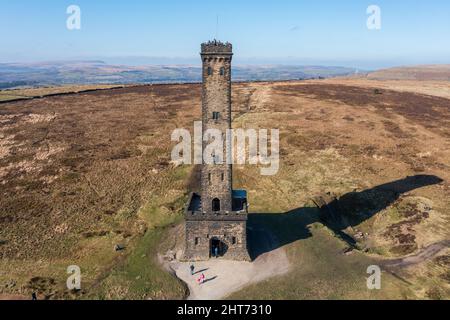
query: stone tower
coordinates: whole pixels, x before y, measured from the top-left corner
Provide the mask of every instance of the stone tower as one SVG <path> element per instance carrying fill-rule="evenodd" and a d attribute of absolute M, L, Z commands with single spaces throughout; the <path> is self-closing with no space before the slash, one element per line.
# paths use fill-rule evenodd
<path fill-rule="evenodd" d="M 204 159 L 201 170 L 201 194 L 192 193 L 185 212 L 186 226 L 186 237 L 185 258 L 189 260 L 205 260 L 216 256 L 234 260 L 250 260 L 247 248 L 246 230 L 247 214 L 247 194 L 245 190 L 232 190 L 232 165 L 226 163 L 226 148 L 224 143 L 224 159 L 218 159 L 211 164 L 207 164 Z M 228 43 L 222 43 L 215 40 L 201 45 L 201 55 L 203 64 L 202 113 L 203 134 L 208 129 L 219 129 L 225 139 L 227 129 L 231 129 L 231 73 L 232 45 Z M 203 151 L 208 142 L 203 143 Z"/>

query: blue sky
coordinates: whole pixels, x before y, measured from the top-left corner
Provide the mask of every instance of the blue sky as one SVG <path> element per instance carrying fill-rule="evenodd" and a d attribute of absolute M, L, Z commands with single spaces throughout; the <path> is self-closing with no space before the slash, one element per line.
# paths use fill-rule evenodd
<path fill-rule="evenodd" d="M 200 42 L 216 37 L 216 20 L 219 15 L 218 38 L 232 42 L 235 49 L 235 61 L 240 64 L 257 63 L 312 64 L 345 65 L 372 68 L 403 64 L 436 63 L 450 63 L 450 0 L 419 1 L 415 0 L 348 0 L 344 1 L 326 0 L 307 1 L 299 0 L 193 1 L 169 0 L 163 1 L 67 0 L 0 0 L 0 62 L 13 62 L 82 59 L 102 59 L 109 62 L 137 64 L 151 61 L 165 63 L 197 63 Z M 66 27 L 66 9 L 71 3 L 81 7 L 81 30 L 69 31 Z M 366 8 L 374 4 L 381 8 L 381 30 L 368 30 L 366 23 L 368 16 Z M 160 59 L 148 59 L 143 57 L 160 57 Z"/>

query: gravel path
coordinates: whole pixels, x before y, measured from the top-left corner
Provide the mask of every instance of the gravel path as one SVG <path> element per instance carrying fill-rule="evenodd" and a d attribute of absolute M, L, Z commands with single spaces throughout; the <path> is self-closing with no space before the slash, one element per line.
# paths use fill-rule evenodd
<path fill-rule="evenodd" d="M 433 244 L 421 250 L 418 254 L 410 256 L 403 258 L 390 260 L 382 263 L 387 267 L 402 268 L 406 268 L 423 262 L 432 258 L 441 252 L 441 251 L 450 247 L 450 240 L 444 240 Z"/>

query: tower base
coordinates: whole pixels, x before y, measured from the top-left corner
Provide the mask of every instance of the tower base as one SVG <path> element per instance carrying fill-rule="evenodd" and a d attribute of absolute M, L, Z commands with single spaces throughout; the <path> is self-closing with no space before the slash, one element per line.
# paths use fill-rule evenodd
<path fill-rule="evenodd" d="M 185 260 L 194 261 L 205 261 L 211 259 L 223 259 L 239 261 L 251 261 L 247 246 L 246 231 L 246 221 L 186 221 L 186 237 Z"/>

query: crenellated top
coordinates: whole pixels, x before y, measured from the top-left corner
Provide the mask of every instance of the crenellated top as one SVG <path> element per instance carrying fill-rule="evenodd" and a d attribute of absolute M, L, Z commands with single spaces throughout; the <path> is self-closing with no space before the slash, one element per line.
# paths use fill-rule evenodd
<path fill-rule="evenodd" d="M 223 42 L 216 40 L 212 40 L 214 41 L 209 41 L 202 44 L 201 47 L 201 53 L 204 54 L 232 54 L 232 44 L 228 42 L 224 43 L 221 43 Z"/>

